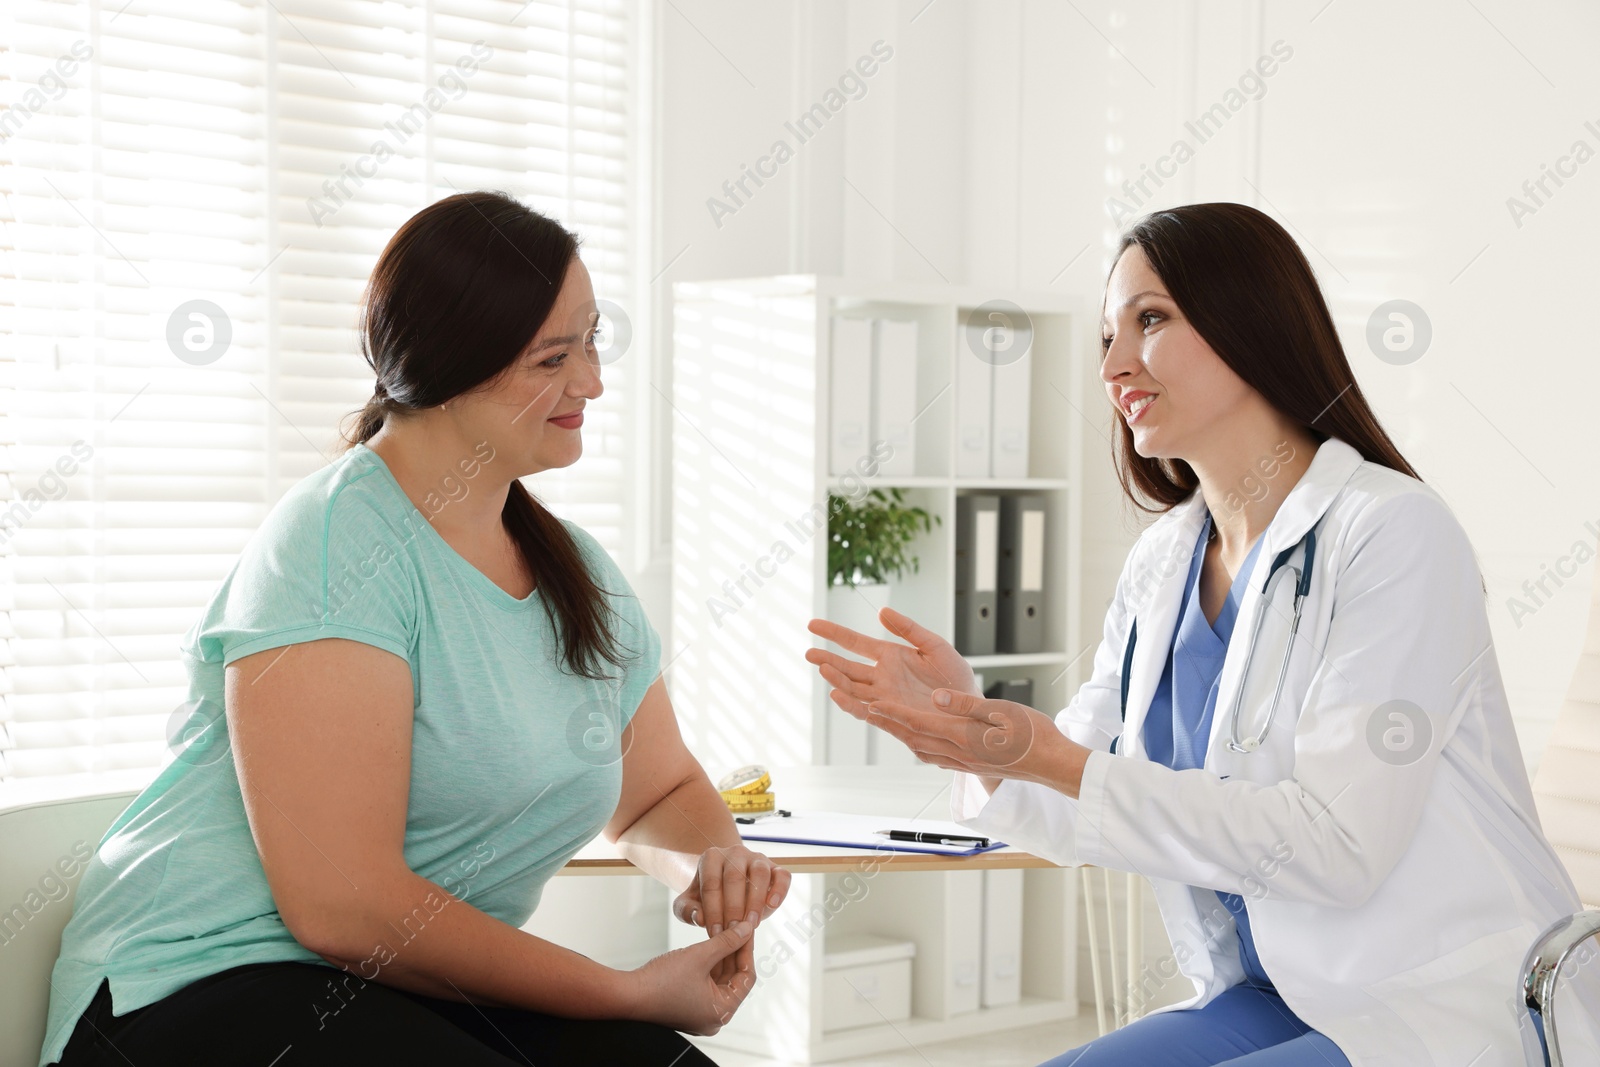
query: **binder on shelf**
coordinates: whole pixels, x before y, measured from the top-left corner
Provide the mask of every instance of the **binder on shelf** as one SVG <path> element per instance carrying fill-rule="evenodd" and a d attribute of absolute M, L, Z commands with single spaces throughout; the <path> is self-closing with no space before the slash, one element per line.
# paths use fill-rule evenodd
<path fill-rule="evenodd" d="M 1032 330 L 1030 325 L 1017 324 L 1010 326 L 993 326 L 986 333 L 993 359 L 992 408 L 993 443 L 990 468 L 994 478 L 1019 479 L 1027 477 L 1029 464 L 1030 392 L 1032 361 Z"/>
<path fill-rule="evenodd" d="M 988 494 L 968 494 L 957 497 L 955 601 L 955 646 L 960 653 L 967 656 L 993 654 L 996 648 L 998 596 L 998 564 L 1000 497 Z"/>
<path fill-rule="evenodd" d="M 996 647 L 1000 653 L 1030 653 L 1043 651 L 1045 644 L 1044 603 L 1044 558 L 1046 539 L 1046 500 L 1042 495 L 1007 495 L 1001 498 L 999 526 L 999 587 Z"/>
<path fill-rule="evenodd" d="M 986 698 L 1003 700 L 1021 704 L 1028 707 L 1034 707 L 1033 698 L 1033 682 L 1031 678 L 1020 678 L 997 681 L 982 690 Z"/>
<path fill-rule="evenodd" d="M 945 872 L 948 884 L 945 937 L 947 948 L 944 997 L 945 1017 L 979 1009 L 981 1003 L 982 973 L 982 922 L 975 920 L 982 914 L 983 870 Z"/>
<path fill-rule="evenodd" d="M 993 366 L 977 353 L 986 350 L 987 340 L 979 323 L 967 323 L 967 335 L 958 346 L 955 378 L 956 442 L 957 450 L 955 476 L 984 478 L 991 476 L 991 422 L 993 414 Z"/>
<path fill-rule="evenodd" d="M 832 321 L 832 339 L 829 368 L 830 428 L 829 473 L 838 476 L 851 472 L 859 461 L 870 452 L 872 362 L 872 319 L 834 317 Z"/>
<path fill-rule="evenodd" d="M 917 374 L 917 322 L 881 319 L 875 321 L 876 340 L 873 363 L 872 414 L 871 439 L 875 447 L 881 442 L 888 445 L 888 456 L 879 462 L 879 475 L 890 478 L 915 475 L 915 441 L 913 420 L 916 416 Z"/>
<path fill-rule="evenodd" d="M 871 727 L 863 721 L 843 711 L 825 694 L 821 697 L 822 711 L 825 721 L 827 763 L 834 765 L 864 765 L 870 763 Z"/>
<path fill-rule="evenodd" d="M 863 720 L 840 709 L 827 695 L 830 688 L 820 676 L 813 676 L 814 698 L 826 721 L 825 726 L 828 763 L 845 765 L 864 765 L 870 762 L 869 741 L 871 732 L 877 732 Z M 871 637 L 887 639 L 891 636 L 876 616 L 882 602 L 887 600 L 887 591 L 879 588 L 871 592 L 845 585 L 829 585 L 825 599 L 826 617 L 834 622 Z M 860 658 L 840 647 L 839 651 L 847 660 Z"/>
<path fill-rule="evenodd" d="M 980 998 L 981 1006 L 987 1008 L 1019 1003 L 1021 997 L 1021 957 L 1022 945 L 1023 871 L 1019 869 L 996 869 L 983 871 L 982 968 Z"/>
<path fill-rule="evenodd" d="M 865 741 L 867 754 L 866 763 L 871 766 L 908 768 L 925 766 L 912 750 L 897 738 L 879 729 L 867 726 Z"/>

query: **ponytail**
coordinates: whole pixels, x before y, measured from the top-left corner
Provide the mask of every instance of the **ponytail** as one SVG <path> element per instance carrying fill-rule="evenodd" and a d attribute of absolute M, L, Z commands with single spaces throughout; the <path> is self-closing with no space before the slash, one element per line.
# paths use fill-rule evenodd
<path fill-rule="evenodd" d="M 382 393 L 379 385 L 373 396 L 355 416 L 355 424 L 346 434 L 346 448 L 369 441 L 384 426 L 387 403 L 387 399 Z"/>
<path fill-rule="evenodd" d="M 566 668 L 572 674 L 596 680 L 612 677 L 601 670 L 602 661 L 620 669 L 625 663 L 611 621 L 617 614 L 605 598 L 611 594 L 594 581 L 573 535 L 562 522 L 532 495 L 520 480 L 512 480 L 502 514 L 502 524 L 511 535 L 532 572 L 538 575 L 545 611 L 553 631 L 560 635 Z"/>

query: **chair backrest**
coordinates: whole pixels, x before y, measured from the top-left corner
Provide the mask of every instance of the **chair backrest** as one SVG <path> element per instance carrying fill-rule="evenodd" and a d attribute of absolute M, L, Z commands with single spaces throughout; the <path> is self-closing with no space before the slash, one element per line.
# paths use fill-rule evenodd
<path fill-rule="evenodd" d="M 87 859 L 110 826 L 138 793 L 124 790 L 68 799 L 20 804 L 0 809 L 0 991 L 0 1067 L 36 1067 L 44 1036 L 50 991 L 49 977 L 59 951 L 62 931 L 71 914 L 76 887 Z"/>
<path fill-rule="evenodd" d="M 1571 875 L 1585 908 L 1600 908 L 1600 573 L 1592 581 L 1590 608 L 1585 638 L 1572 679 L 1532 783 L 1542 827 Z"/>

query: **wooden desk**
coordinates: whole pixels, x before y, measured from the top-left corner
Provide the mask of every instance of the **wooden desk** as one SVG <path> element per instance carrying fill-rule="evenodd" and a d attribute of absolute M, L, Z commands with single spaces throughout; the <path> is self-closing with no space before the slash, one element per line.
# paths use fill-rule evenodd
<path fill-rule="evenodd" d="M 778 808 L 794 811 L 809 810 L 881 815 L 889 822 L 917 817 L 948 820 L 951 772 L 927 765 L 907 768 L 885 767 L 804 766 L 771 768 Z M 1034 868 L 1052 868 L 1057 865 L 1011 846 L 967 857 L 770 842 L 750 841 L 746 844 L 796 874 L 843 873 L 858 866 L 869 857 L 881 858 L 881 870 L 894 872 Z M 560 875 L 626 875 L 642 873 L 600 836 L 570 859 Z"/>

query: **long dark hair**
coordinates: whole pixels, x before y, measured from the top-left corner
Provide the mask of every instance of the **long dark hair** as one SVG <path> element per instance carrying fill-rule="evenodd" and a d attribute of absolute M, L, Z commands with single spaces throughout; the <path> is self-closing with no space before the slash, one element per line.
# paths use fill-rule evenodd
<path fill-rule="evenodd" d="M 555 221 L 498 192 L 470 192 L 449 196 L 421 210 L 398 229 L 379 257 L 364 294 L 359 323 L 361 353 L 377 377 L 374 392 L 346 435 L 346 448 L 374 437 L 389 414 L 432 408 L 495 378 L 524 352 L 551 311 L 578 248 L 578 238 Z M 501 517 L 538 587 L 553 630 L 558 634 L 567 671 L 590 679 L 602 679 L 601 661 L 620 667 L 624 661 L 611 623 L 615 613 L 586 566 L 573 534 L 516 479 L 512 480 Z"/>
<path fill-rule="evenodd" d="M 1223 362 L 1276 409 L 1305 427 L 1319 444 L 1332 435 L 1353 447 L 1366 459 L 1420 479 L 1381 426 L 1358 387 L 1311 266 L 1289 233 L 1263 212 L 1239 203 L 1204 203 L 1154 212 L 1136 221 L 1121 240 L 1117 256 L 1137 244 L 1185 317 Z M 1182 459 L 1144 458 L 1135 451 L 1131 426 L 1118 417 L 1112 457 L 1125 494 L 1138 507 L 1148 512 L 1165 512 L 1188 496 L 1199 484 L 1193 469 Z"/>

